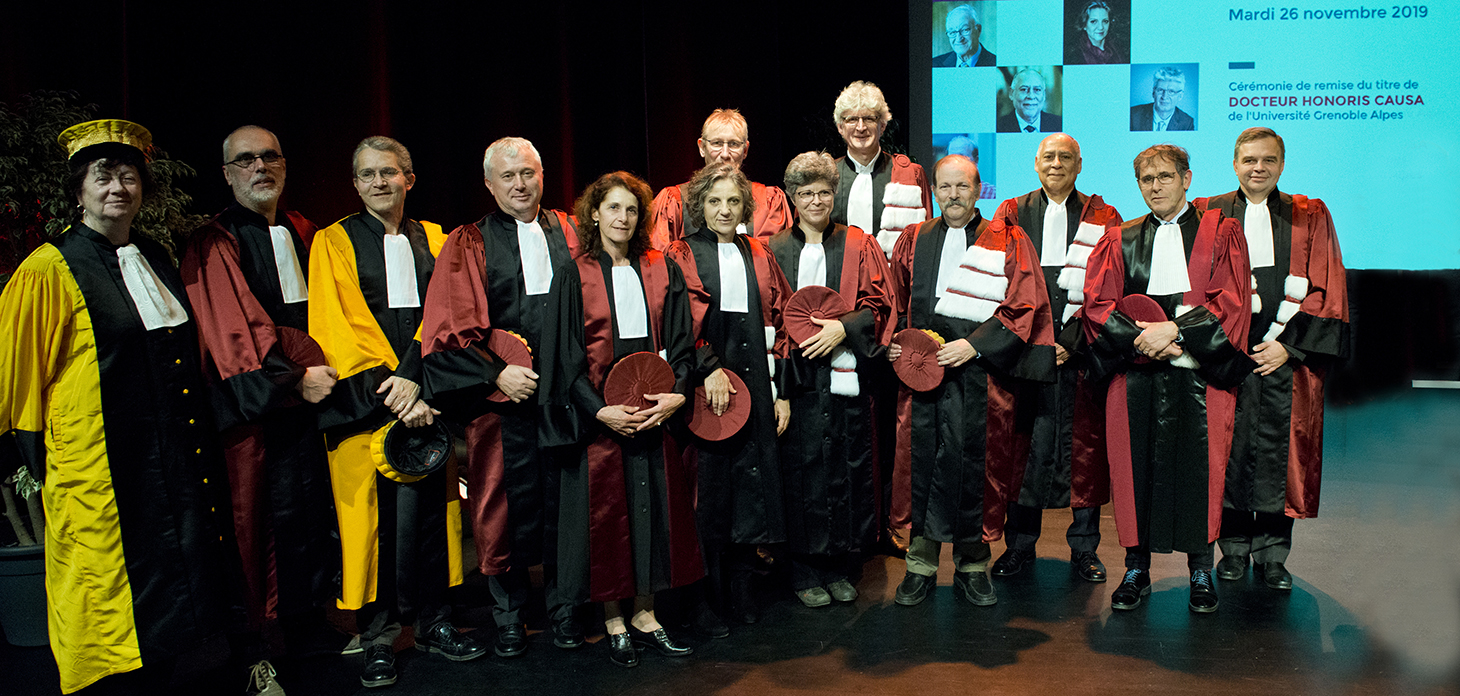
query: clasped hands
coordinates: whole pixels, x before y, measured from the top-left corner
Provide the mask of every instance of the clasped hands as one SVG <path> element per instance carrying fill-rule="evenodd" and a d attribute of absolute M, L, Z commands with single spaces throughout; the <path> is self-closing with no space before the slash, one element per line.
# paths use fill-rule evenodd
<path fill-rule="evenodd" d="M 406 427 L 418 427 L 432 424 L 435 416 L 441 414 L 419 398 L 419 384 L 397 376 L 391 376 L 382 382 L 376 393 L 386 393 L 384 403 Z"/>
<path fill-rule="evenodd" d="M 635 434 L 663 424 L 687 401 L 683 395 L 675 393 L 643 394 L 646 400 L 654 402 L 653 406 L 641 410 L 637 407 L 621 405 L 606 405 L 597 412 L 596 418 L 614 432 L 625 437 L 631 437 Z"/>
<path fill-rule="evenodd" d="M 1173 321 L 1153 322 L 1136 321 L 1136 326 L 1142 330 L 1133 343 L 1135 349 L 1142 355 L 1154 360 L 1168 361 L 1184 354 L 1182 347 L 1175 342 L 1179 334 L 1179 329 Z"/>

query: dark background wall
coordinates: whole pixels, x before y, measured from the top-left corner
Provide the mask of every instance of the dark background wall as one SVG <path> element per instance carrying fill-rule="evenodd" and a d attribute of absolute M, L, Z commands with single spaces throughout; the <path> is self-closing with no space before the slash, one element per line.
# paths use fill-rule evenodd
<path fill-rule="evenodd" d="M 603 172 L 623 168 L 645 177 L 656 188 L 680 183 L 701 163 L 693 144 L 705 116 L 716 107 L 739 107 L 749 120 L 751 148 L 745 168 L 753 180 L 779 185 L 784 166 L 794 154 L 815 148 L 844 153 L 831 121 L 832 103 L 844 84 L 863 78 L 882 85 L 895 117 L 883 146 L 908 151 L 912 130 L 911 93 L 927 89 L 926 50 L 908 52 L 909 13 L 929 11 L 920 1 L 873 3 L 679 3 L 666 10 L 639 3 L 490 2 L 171 3 L 124 1 L 105 3 L 11 2 L 0 25 L 0 103 L 34 90 L 74 90 L 104 117 L 125 117 L 146 125 L 169 155 L 198 167 L 201 176 L 183 183 L 200 213 L 220 210 L 230 199 L 219 172 L 221 139 L 236 126 L 254 122 L 276 131 L 290 160 L 286 203 L 324 225 L 359 209 L 347 168 L 354 144 L 369 134 L 393 135 L 411 149 L 419 182 L 410 195 L 409 215 L 451 227 L 478 219 L 495 207 L 482 183 L 480 161 L 486 144 L 510 134 L 535 142 L 545 164 L 545 206 L 568 209 L 578 191 Z M 1350 272 L 1355 351 L 1347 363 L 1336 368 L 1330 395 L 1350 401 L 1418 379 L 1460 379 L 1460 272 L 1378 271 Z"/>

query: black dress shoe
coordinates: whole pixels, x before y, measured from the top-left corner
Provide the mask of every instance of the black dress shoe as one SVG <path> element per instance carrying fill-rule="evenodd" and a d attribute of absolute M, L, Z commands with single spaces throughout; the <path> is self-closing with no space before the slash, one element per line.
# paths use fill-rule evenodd
<path fill-rule="evenodd" d="M 639 665 L 639 658 L 632 639 L 626 631 L 625 633 L 609 634 L 608 641 L 611 662 L 621 667 L 630 668 Z"/>
<path fill-rule="evenodd" d="M 499 657 L 508 658 L 521 656 L 527 648 L 526 628 L 524 624 L 509 624 L 498 627 L 498 640 L 494 651 Z"/>
<path fill-rule="evenodd" d="M 647 633 L 632 628 L 629 629 L 629 633 L 632 637 L 634 644 L 655 649 L 661 654 L 668 657 L 683 657 L 693 654 L 694 650 L 691 646 L 675 642 L 663 627 Z"/>
<path fill-rule="evenodd" d="M 1225 555 L 1216 565 L 1216 576 L 1225 581 L 1234 581 L 1242 579 L 1247 570 L 1248 557 L 1244 555 Z"/>
<path fill-rule="evenodd" d="M 374 688 L 392 685 L 397 681 L 397 674 L 392 646 L 385 645 L 370 645 L 365 648 L 365 666 L 360 677 L 361 684 L 368 688 Z"/>
<path fill-rule="evenodd" d="M 1140 605 L 1143 598 L 1149 595 L 1151 582 L 1149 571 L 1136 569 L 1128 569 L 1121 583 L 1113 593 L 1111 599 L 1112 610 L 1132 610 Z"/>
<path fill-rule="evenodd" d="M 922 602 L 936 583 L 934 576 L 925 576 L 907 572 L 903 580 L 896 589 L 894 600 L 897 604 L 905 606 L 913 606 Z"/>
<path fill-rule="evenodd" d="M 1073 571 L 1085 581 L 1095 583 L 1104 583 L 1107 579 L 1107 570 L 1095 552 L 1073 552 L 1071 559 L 1071 566 Z"/>
<path fill-rule="evenodd" d="M 553 636 L 553 644 L 560 649 L 575 649 L 581 647 L 584 643 L 584 635 L 575 617 L 568 616 L 555 623 L 552 628 Z"/>
<path fill-rule="evenodd" d="M 994 563 L 991 569 L 993 574 L 1003 577 L 1012 576 L 1018 573 L 1032 563 L 1035 558 L 1034 552 L 1015 548 L 1008 548 Z"/>
<path fill-rule="evenodd" d="M 701 602 L 694 612 L 694 618 L 684 626 L 697 634 L 708 638 L 717 639 L 727 638 L 730 634 L 730 628 L 709 607 L 707 603 Z"/>
<path fill-rule="evenodd" d="M 1197 570 L 1192 572 L 1189 605 L 1190 611 L 1197 613 L 1212 613 L 1218 609 L 1219 601 L 1212 576 L 1212 570 Z"/>
<path fill-rule="evenodd" d="M 1260 570 L 1264 583 L 1271 589 L 1282 591 L 1290 591 L 1292 587 L 1292 576 L 1281 561 L 1262 564 L 1258 564 L 1254 567 Z"/>
<path fill-rule="evenodd" d="M 442 621 L 416 637 L 414 646 L 421 651 L 440 654 L 452 661 L 466 661 L 478 658 L 486 653 L 486 647 L 472 636 L 458 631 L 450 622 Z"/>
<path fill-rule="evenodd" d="M 967 573 L 955 572 L 953 586 L 955 596 L 963 598 L 976 606 L 991 606 L 997 603 L 997 599 L 994 588 L 988 573 L 983 571 L 975 571 Z"/>
<path fill-rule="evenodd" d="M 759 619 L 758 607 L 751 588 L 751 579 L 749 575 L 733 577 L 730 582 L 728 604 L 728 610 L 732 619 L 745 624 L 755 624 Z"/>

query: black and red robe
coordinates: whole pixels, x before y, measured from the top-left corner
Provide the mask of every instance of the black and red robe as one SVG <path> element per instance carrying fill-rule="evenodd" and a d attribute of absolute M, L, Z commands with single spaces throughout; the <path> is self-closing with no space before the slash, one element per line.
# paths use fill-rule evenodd
<path fill-rule="evenodd" d="M 221 434 L 230 485 L 234 528 L 243 571 L 242 584 L 246 627 L 257 630 L 263 622 L 325 604 L 331 594 L 331 581 L 339 569 L 339 548 L 323 441 L 317 428 L 316 409 L 299 399 L 295 390 L 305 370 L 284 354 L 276 333 L 280 327 L 308 332 L 308 301 L 284 302 L 269 224 L 263 216 L 236 204 L 190 235 L 180 269 L 197 321 L 203 371 L 211 382 L 214 417 Z M 295 211 L 278 211 L 277 224 L 289 230 L 301 270 L 308 268 L 308 252 L 317 227 Z"/>
<path fill-rule="evenodd" d="M 933 330 L 947 342 L 967 338 L 979 355 L 960 366 L 946 368 L 941 385 L 924 393 L 901 387 L 890 524 L 934 541 L 961 543 L 998 540 L 1002 535 L 1007 503 L 1017 496 L 1024 468 L 1014 427 L 1015 389 L 1020 380 L 1050 381 L 1053 377 L 1054 347 L 1049 302 L 1032 244 L 1021 229 L 976 215 L 965 229 L 965 245 L 1002 255 L 1002 276 L 1008 283 L 1000 298 L 981 298 L 996 305 L 987 318 L 977 321 L 937 313 L 941 253 L 949 228 L 942 217 L 908 228 L 899 238 L 891 261 L 891 283 L 896 301 L 897 327 Z M 1001 269 L 990 268 L 979 270 L 992 274 Z"/>
<path fill-rule="evenodd" d="M 847 334 L 841 346 L 849 349 L 855 362 L 850 380 L 858 387 L 856 395 L 847 395 L 834 388 L 833 375 L 842 368 L 834 367 L 832 354 L 812 360 L 805 358 L 799 347 L 789 346 L 787 387 L 791 408 L 790 424 L 780 440 L 780 462 L 785 498 L 787 545 L 793 553 L 829 555 L 871 548 L 880 532 L 880 476 L 872 426 L 872 387 L 866 371 L 886 362 L 884 353 L 892 332 L 892 300 L 885 257 L 875 239 L 856 228 L 834 223 L 825 230 L 821 243 L 826 256 L 826 284 L 837 291 L 854 310 L 840 318 Z M 799 277 L 799 263 L 806 241 L 798 226 L 776 234 L 768 244 L 788 283 Z"/>
<path fill-rule="evenodd" d="M 714 232 L 703 228 L 672 244 L 666 254 L 684 270 L 697 342 L 694 386 L 699 386 L 708 375 L 722 367 L 739 375 L 750 393 L 751 410 L 748 422 L 736 435 L 715 443 L 690 437 L 685 452 L 686 460 L 697 473 L 697 520 L 700 537 L 708 550 L 727 543 L 768 544 L 785 542 L 785 519 L 773 400 L 776 393 L 784 393 L 784 364 L 788 342 L 782 326 L 782 314 L 790 293 L 790 286 L 762 240 L 739 234 L 733 240 L 742 257 L 746 273 L 748 313 L 720 311 L 720 275 L 717 237 Z"/>
<path fill-rule="evenodd" d="M 1267 200 L 1271 219 L 1275 266 L 1252 269 L 1256 298 L 1247 349 L 1269 340 L 1277 340 L 1290 354 L 1287 362 L 1269 375 L 1249 374 L 1238 389 L 1235 432 L 1226 478 L 1224 506 L 1234 510 L 1283 514 L 1297 519 L 1317 516 L 1322 468 L 1324 382 L 1327 369 L 1348 353 L 1349 331 L 1345 272 L 1331 216 L 1321 200 L 1273 191 Z M 1194 203 L 1200 208 L 1215 208 L 1240 221 L 1245 219 L 1247 199 L 1239 190 Z"/>
<path fill-rule="evenodd" d="M 1028 451 L 1022 485 L 1016 502 L 1027 507 L 1042 509 L 1098 507 L 1109 501 L 1109 474 L 1104 442 L 1105 426 L 1103 392 L 1086 377 L 1086 343 L 1080 328 L 1085 266 L 1093 246 L 1108 229 L 1120 227 L 1122 217 L 1098 196 L 1087 196 L 1074 190 L 1065 201 L 1071 214 L 1067 214 L 1066 255 L 1058 265 L 1041 265 L 1054 323 L 1055 341 L 1072 355 L 1064 364 L 1056 367 L 1054 384 L 1026 383 L 1020 391 L 1016 428 L 1027 440 Z M 1049 198 L 1042 188 L 1003 202 L 994 217 L 1042 235 Z M 1041 243 L 1031 243 L 1038 255 L 1042 250 Z"/>
<path fill-rule="evenodd" d="M 1142 216 L 1106 233 L 1090 256 L 1085 286 L 1084 332 L 1090 345 L 1090 378 L 1109 382 L 1107 394 L 1107 443 L 1115 517 L 1121 546 L 1143 546 L 1154 552 L 1203 553 L 1219 533 L 1225 467 L 1232 439 L 1236 387 L 1255 366 L 1245 352 L 1250 321 L 1250 280 L 1245 241 L 1239 224 L 1214 209 L 1202 215 L 1192 207 L 1177 219 L 1188 263 L 1190 292 L 1151 296 L 1180 329 L 1183 351 L 1200 364 L 1194 370 L 1165 361 L 1147 361 L 1134 350 L 1134 340 L 1143 331 L 1114 305 L 1126 295 L 1146 294 L 1152 271 L 1152 253 L 1159 221 L 1152 215 Z"/>
<path fill-rule="evenodd" d="M 643 286 L 650 336 L 629 339 L 619 335 L 610 257 L 601 251 L 595 259 L 584 253 L 555 270 L 548 318 L 544 322 L 540 400 L 544 413 L 538 442 L 546 447 L 562 447 L 552 457 L 562 465 L 558 527 L 558 587 L 574 603 L 627 599 L 689 584 L 705 575 L 695 524 L 693 478 L 685 464 L 676 438 L 662 425 L 626 438 L 610 431 L 595 418 L 604 406 L 603 384 L 611 367 L 628 354 L 646 351 L 661 354 L 673 367 L 676 379 L 673 391 L 693 399 L 691 379 L 695 358 L 691 313 L 682 270 L 659 251 L 651 250 L 631 263 Z"/>
<path fill-rule="evenodd" d="M 538 442 L 539 408 L 536 395 L 520 403 L 486 401 L 496 390 L 496 378 L 504 367 L 484 349 L 493 328 L 518 333 L 535 353 L 533 370 L 541 375 L 546 369 L 539 354 L 551 294 L 527 295 L 515 219 L 500 211 L 452 231 L 439 255 L 426 297 L 421 335 L 424 370 L 423 396 L 450 418 L 465 424 L 468 454 L 467 501 L 480 572 L 497 576 L 513 568 L 527 568 L 555 558 L 554 540 L 557 516 L 557 472 L 543 456 Z M 545 235 L 551 264 L 557 268 L 579 253 L 575 223 L 563 212 L 541 208 L 537 220 Z"/>

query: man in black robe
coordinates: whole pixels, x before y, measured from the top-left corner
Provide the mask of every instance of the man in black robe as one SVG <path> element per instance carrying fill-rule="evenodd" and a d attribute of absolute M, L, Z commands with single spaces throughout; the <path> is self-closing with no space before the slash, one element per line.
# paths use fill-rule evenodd
<path fill-rule="evenodd" d="M 1071 570 L 1089 582 L 1105 582 L 1106 570 L 1098 555 L 1100 506 L 1109 499 L 1109 481 L 1103 441 L 1104 419 L 1096 388 L 1084 378 L 1086 351 L 1080 325 L 1086 259 L 1106 229 L 1120 226 L 1121 215 L 1098 196 L 1082 195 L 1075 187 L 1082 165 L 1079 143 L 1065 133 L 1047 136 L 1036 151 L 1035 165 L 1042 188 L 1004 202 L 995 216 L 1033 233 L 1056 327 L 1056 383 L 1027 385 L 1020 395 L 1018 418 L 1021 432 L 1030 432 L 1032 438 L 1019 499 L 1010 503 L 1006 524 L 1007 550 L 992 566 L 994 576 L 1013 576 L 1032 563 L 1042 528 L 1042 509 L 1072 508 L 1072 519 L 1066 535 L 1071 551 Z"/>
<path fill-rule="evenodd" d="M 497 655 L 519 657 L 527 647 L 524 612 L 531 590 L 528 568 L 541 563 L 554 645 L 568 650 L 583 645 L 583 635 L 575 615 L 575 604 L 558 595 L 556 580 L 556 539 L 558 472 L 538 444 L 540 409 L 535 396 L 540 365 L 530 368 L 500 363 L 484 348 L 493 330 L 514 332 L 534 351 L 540 348 L 554 270 L 577 254 L 578 243 L 574 224 L 565 212 L 540 208 L 542 163 L 534 146 L 526 139 L 508 137 L 489 145 L 483 163 L 486 184 L 500 210 L 452 232 L 443 248 L 426 299 L 422 329 L 426 390 L 432 403 L 465 425 L 469 452 L 468 505 L 480 571 L 488 576 L 498 634 Z M 488 402 L 487 398 L 495 393 L 507 398 Z"/>

